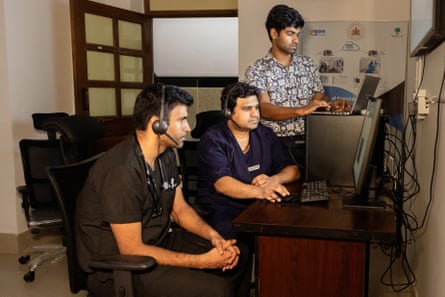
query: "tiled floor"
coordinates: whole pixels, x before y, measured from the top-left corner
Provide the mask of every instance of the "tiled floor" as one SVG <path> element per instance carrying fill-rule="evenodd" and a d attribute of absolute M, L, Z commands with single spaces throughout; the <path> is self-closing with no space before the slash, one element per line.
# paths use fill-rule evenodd
<path fill-rule="evenodd" d="M 0 254 L 0 297 L 74 297 L 72 296 L 82 297 L 86 297 L 86 292 L 81 292 L 76 295 L 71 293 L 69 289 L 67 271 L 65 258 L 55 264 L 43 264 L 36 273 L 34 282 L 27 283 L 23 280 L 23 276 L 27 271 L 27 265 L 23 265 L 19 264 L 17 255 L 5 254 Z M 387 258 L 381 254 L 378 248 L 372 246 L 371 251 L 369 293 L 369 297 L 410 297 L 414 296 L 409 289 L 399 293 L 394 293 L 391 288 L 380 284 L 380 277 L 387 264 Z"/>
<path fill-rule="evenodd" d="M 64 258 L 58 263 L 54 264 L 44 263 L 38 270 L 35 275 L 35 280 L 32 282 L 26 282 L 23 280 L 23 276 L 28 270 L 28 266 L 19 264 L 17 255 L 7 254 L 0 254 L 0 297 L 70 297 L 74 296 L 81 297 L 85 297 L 87 293 L 83 292 L 76 295 L 71 293 L 69 288 L 66 264 L 66 259 Z"/>

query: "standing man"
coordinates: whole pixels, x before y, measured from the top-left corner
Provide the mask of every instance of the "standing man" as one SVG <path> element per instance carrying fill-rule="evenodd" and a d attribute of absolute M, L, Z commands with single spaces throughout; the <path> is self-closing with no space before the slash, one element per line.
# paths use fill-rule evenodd
<path fill-rule="evenodd" d="M 193 98 L 186 92 L 176 87 L 156 84 L 144 89 L 137 97 L 134 108 L 135 131 L 124 141 L 107 151 L 95 164 L 90 171 L 88 178 L 78 200 L 76 211 L 76 224 L 77 248 L 81 268 L 88 273 L 87 283 L 95 296 L 114 296 L 112 273 L 92 269 L 87 265 L 91 257 L 111 254 L 146 255 L 153 257 L 157 262 L 157 266 L 149 272 L 132 274 L 136 296 L 188 297 L 193 296 L 206 297 L 247 297 L 249 288 L 250 276 L 250 260 L 245 249 L 234 240 L 226 240 L 213 228 L 203 221 L 184 200 L 178 174 L 176 158 L 173 148 L 182 146 L 186 135 L 190 130 L 187 118 L 187 107 L 192 104 Z M 180 228 L 172 226 L 173 219 Z"/>
<path fill-rule="evenodd" d="M 304 147 L 304 117 L 321 107 L 329 108 L 320 79 L 318 70 L 311 57 L 296 55 L 299 37 L 304 26 L 304 20 L 297 10 L 285 5 L 276 5 L 270 10 L 266 22 L 266 27 L 271 44 L 271 48 L 265 57 L 257 60 L 254 65 L 249 66 L 246 71 L 245 76 L 248 83 L 260 89 L 260 100 L 262 123 L 266 126 L 272 128 L 276 135 L 286 143 L 294 158 L 300 167 L 304 167 L 305 152 Z"/>
<path fill-rule="evenodd" d="M 300 178 L 300 171 L 291 158 L 289 152 L 285 146 L 276 136 L 271 129 L 260 124 L 260 113 L 257 88 L 242 82 L 238 82 L 225 88 L 222 93 L 221 104 L 226 120 L 209 128 L 200 139 L 198 146 L 199 171 L 198 178 L 198 192 L 197 203 L 206 208 L 211 210 L 206 219 L 225 239 L 236 238 L 242 241 L 247 239 L 234 232 L 232 228 L 232 220 L 247 207 L 257 199 L 267 200 L 271 202 L 281 202 L 281 197 L 290 194 L 284 185 Z"/>

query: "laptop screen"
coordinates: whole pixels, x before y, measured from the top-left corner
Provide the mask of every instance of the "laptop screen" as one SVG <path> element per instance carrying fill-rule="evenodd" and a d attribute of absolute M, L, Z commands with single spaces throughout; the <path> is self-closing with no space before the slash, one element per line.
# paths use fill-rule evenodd
<path fill-rule="evenodd" d="M 370 97 L 373 97 L 377 88 L 378 84 L 380 80 L 380 77 L 366 75 L 364 80 L 351 112 L 353 114 L 360 114 L 363 109 L 364 111 L 367 107 L 368 102 Z"/>

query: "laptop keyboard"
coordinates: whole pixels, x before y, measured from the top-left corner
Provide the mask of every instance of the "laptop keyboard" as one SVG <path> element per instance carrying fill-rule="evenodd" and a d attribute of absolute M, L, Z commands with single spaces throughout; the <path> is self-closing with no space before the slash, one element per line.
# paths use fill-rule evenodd
<path fill-rule="evenodd" d="M 325 201 L 329 200 L 329 195 L 328 188 L 326 180 L 317 180 L 315 181 L 309 181 L 305 182 L 302 184 L 302 188 L 300 200 L 303 203 L 308 202 Z"/>

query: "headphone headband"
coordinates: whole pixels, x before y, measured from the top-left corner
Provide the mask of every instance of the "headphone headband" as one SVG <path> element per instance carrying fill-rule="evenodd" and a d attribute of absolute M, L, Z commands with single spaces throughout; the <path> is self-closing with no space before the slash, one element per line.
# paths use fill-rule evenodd
<path fill-rule="evenodd" d="M 223 115 L 226 119 L 230 119 L 232 115 L 231 109 L 230 111 L 228 107 L 228 102 L 230 99 L 230 97 L 235 90 L 237 86 L 237 83 L 234 83 L 227 92 L 226 96 L 224 96 L 224 102 Z"/>
<path fill-rule="evenodd" d="M 165 86 L 163 83 L 161 93 L 161 104 L 160 111 L 159 120 L 154 121 L 152 125 L 152 129 L 156 134 L 161 135 L 166 133 L 168 129 L 168 125 L 167 121 L 164 120 L 164 115 L 165 95 Z"/>

